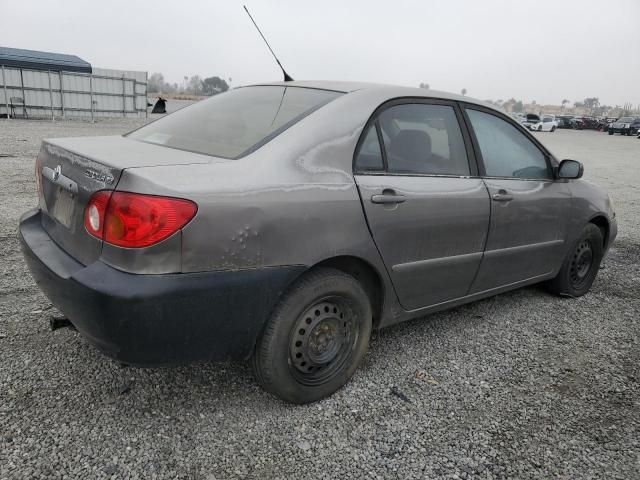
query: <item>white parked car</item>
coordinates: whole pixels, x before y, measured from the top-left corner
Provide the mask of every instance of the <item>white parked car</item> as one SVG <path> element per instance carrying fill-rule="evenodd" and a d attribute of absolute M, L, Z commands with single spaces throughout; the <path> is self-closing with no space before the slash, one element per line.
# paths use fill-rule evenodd
<path fill-rule="evenodd" d="M 533 125 L 537 125 L 541 120 L 540 116 L 536 115 L 538 114 L 526 113 L 528 114 L 522 114 L 522 116 L 520 119 L 520 124 L 527 129 L 531 130 Z"/>
<path fill-rule="evenodd" d="M 530 128 L 533 131 L 544 131 L 553 132 L 557 129 L 558 125 L 558 121 L 556 119 L 554 115 L 544 114 L 539 122 L 531 125 Z"/>

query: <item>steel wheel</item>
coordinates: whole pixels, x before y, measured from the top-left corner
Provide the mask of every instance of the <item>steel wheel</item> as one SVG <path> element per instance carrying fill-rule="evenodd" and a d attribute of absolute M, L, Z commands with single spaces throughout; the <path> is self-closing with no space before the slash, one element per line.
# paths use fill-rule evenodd
<path fill-rule="evenodd" d="M 319 267 L 311 270 L 300 277 L 281 297 L 257 342 L 251 364 L 256 378 L 263 388 L 287 401 L 300 404 L 313 402 L 330 395 L 344 385 L 351 377 L 364 357 L 367 349 L 372 327 L 372 314 L 370 298 L 358 280 L 345 272 L 327 267 Z"/>
<path fill-rule="evenodd" d="M 348 299 L 333 296 L 316 303 L 306 310 L 297 320 L 292 330 L 289 347 L 289 360 L 293 375 L 300 383 L 311 386 L 321 384 L 341 369 L 350 356 L 357 342 L 358 336 L 357 322 L 350 307 Z"/>
<path fill-rule="evenodd" d="M 570 268 L 570 278 L 573 288 L 580 289 L 589 275 L 593 266 L 593 250 L 590 241 L 585 239 L 577 247 L 574 253 Z"/>
<path fill-rule="evenodd" d="M 604 240 L 603 231 L 593 223 L 588 223 L 583 229 L 581 234 L 567 254 L 556 277 L 547 282 L 546 286 L 552 293 L 574 297 L 578 297 L 588 292 L 597 275 L 604 252 Z"/>

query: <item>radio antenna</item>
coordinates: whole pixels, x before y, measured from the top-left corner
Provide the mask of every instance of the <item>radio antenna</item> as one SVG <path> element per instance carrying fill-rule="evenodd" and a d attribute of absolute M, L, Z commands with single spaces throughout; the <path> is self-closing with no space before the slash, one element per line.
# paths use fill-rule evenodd
<path fill-rule="evenodd" d="M 293 81 L 293 78 L 289 76 L 285 70 L 272 49 L 253 18 L 245 5 L 243 7 L 247 14 L 258 31 L 260 35 L 266 44 L 284 75 L 284 82 Z"/>

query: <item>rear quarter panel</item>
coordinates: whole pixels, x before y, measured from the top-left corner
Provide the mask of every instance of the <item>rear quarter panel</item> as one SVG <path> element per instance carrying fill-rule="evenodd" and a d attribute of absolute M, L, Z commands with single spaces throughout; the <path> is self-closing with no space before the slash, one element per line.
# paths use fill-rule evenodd
<path fill-rule="evenodd" d="M 198 204 L 198 214 L 183 230 L 181 235 L 182 271 L 188 272 L 250 268 L 284 265 L 313 265 L 328 258 L 343 255 L 355 255 L 370 263 L 382 274 L 384 267 L 369 233 L 351 168 L 354 151 L 363 126 L 375 108 L 388 97 L 384 92 L 362 96 L 356 92 L 337 99 L 296 124 L 256 151 L 240 159 L 215 163 L 128 169 L 124 172 L 118 185 L 118 190 L 174 196 L 191 199 Z"/>

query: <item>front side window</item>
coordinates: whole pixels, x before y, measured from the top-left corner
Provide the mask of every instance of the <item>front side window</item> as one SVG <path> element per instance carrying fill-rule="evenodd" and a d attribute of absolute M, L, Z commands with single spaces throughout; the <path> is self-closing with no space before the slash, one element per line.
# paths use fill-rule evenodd
<path fill-rule="evenodd" d="M 468 109 L 467 113 L 479 145 L 487 176 L 498 177 L 510 177 L 530 179 L 549 179 L 553 178 L 543 154 L 524 134 L 511 124 L 494 115 L 475 110 Z"/>
<path fill-rule="evenodd" d="M 445 105 L 421 104 L 401 104 L 385 109 L 378 118 L 385 147 L 388 172 L 400 174 L 428 174 L 466 176 L 470 175 L 469 165 L 462 135 L 453 107 Z"/>
<path fill-rule="evenodd" d="M 129 138 L 145 142 L 188 151 L 226 158 L 236 158 L 254 149 L 283 131 L 316 109 L 341 95 L 340 92 L 298 87 L 270 86 L 256 86 L 236 89 L 217 95 L 171 114 L 128 134 Z"/>

